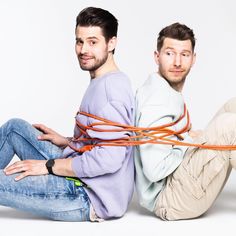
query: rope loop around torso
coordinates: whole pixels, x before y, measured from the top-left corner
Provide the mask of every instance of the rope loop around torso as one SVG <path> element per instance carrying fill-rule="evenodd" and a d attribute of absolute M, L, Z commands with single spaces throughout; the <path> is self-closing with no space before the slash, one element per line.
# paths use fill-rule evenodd
<path fill-rule="evenodd" d="M 218 150 L 222 151 L 225 150 L 236 150 L 236 145 L 212 145 L 191 143 L 183 142 L 183 138 L 181 134 L 189 131 L 191 127 L 189 115 L 185 104 L 183 114 L 176 121 L 166 124 L 160 126 L 150 127 L 137 127 L 124 124 L 117 123 L 95 115 L 80 111 L 77 114 L 83 115 L 90 118 L 97 120 L 97 122 L 92 123 L 89 125 L 84 125 L 76 119 L 76 125 L 80 132 L 79 136 L 73 138 L 71 143 L 69 143 L 69 147 L 75 151 L 81 153 L 81 154 L 86 151 L 91 151 L 94 147 L 103 146 L 134 146 L 146 144 L 154 144 L 175 145 L 193 147 L 205 149 Z M 126 137 L 117 139 L 109 139 L 104 140 L 96 138 L 91 138 L 86 131 L 91 130 L 97 132 L 127 132 Z M 183 119 L 186 116 L 186 125 L 181 129 L 177 131 L 172 130 L 171 127 L 175 125 Z M 75 142 L 81 142 L 85 144 L 82 148 L 77 148 L 72 144 Z M 109 126 L 109 128 L 99 128 L 99 126 Z M 170 137 L 177 136 L 177 140 Z"/>

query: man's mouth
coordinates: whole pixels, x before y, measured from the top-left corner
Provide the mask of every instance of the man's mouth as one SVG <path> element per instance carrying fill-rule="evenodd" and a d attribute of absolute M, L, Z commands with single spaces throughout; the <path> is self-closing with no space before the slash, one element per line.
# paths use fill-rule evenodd
<path fill-rule="evenodd" d="M 86 62 L 92 59 L 93 59 L 93 57 L 85 56 L 79 56 L 79 60 L 82 62 Z"/>
<path fill-rule="evenodd" d="M 181 69 L 182 70 L 178 69 L 173 69 L 175 70 L 170 70 L 170 72 L 175 73 L 183 73 L 185 71 Z"/>

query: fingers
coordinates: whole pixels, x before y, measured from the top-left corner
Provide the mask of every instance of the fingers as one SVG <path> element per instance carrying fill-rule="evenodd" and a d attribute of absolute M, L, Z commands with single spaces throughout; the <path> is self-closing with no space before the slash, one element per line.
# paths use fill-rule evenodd
<path fill-rule="evenodd" d="M 23 172 L 15 178 L 15 181 L 18 181 L 24 178 L 25 177 L 29 176 L 30 174 L 30 172 L 28 171 L 24 171 L 26 172 Z"/>
<path fill-rule="evenodd" d="M 22 179 L 27 176 L 40 175 L 44 175 L 48 173 L 46 166 L 45 167 L 46 160 L 27 160 L 23 161 L 18 161 L 9 166 L 4 169 L 5 174 L 8 175 L 17 174 L 15 173 L 20 173 L 15 179 L 15 181 L 18 181 Z"/>
<path fill-rule="evenodd" d="M 38 138 L 40 140 L 45 140 L 52 141 L 53 137 L 53 136 L 51 135 L 55 133 L 49 128 L 42 124 L 33 124 L 32 126 L 39 130 L 43 132 L 43 134 L 39 135 Z"/>
<path fill-rule="evenodd" d="M 11 175 L 17 173 L 22 172 L 22 173 L 14 179 L 17 181 L 29 175 L 30 175 L 30 171 L 26 171 L 30 168 L 29 163 L 22 161 L 18 161 L 4 169 L 5 174 L 7 175 Z"/>
<path fill-rule="evenodd" d="M 33 124 L 32 126 L 41 131 L 44 133 L 49 133 L 51 130 L 46 126 L 42 124 Z"/>
<path fill-rule="evenodd" d="M 43 130 L 44 125 L 42 124 L 33 124 L 31 125 L 37 129 L 42 130 Z"/>
<path fill-rule="evenodd" d="M 26 170 L 25 169 L 25 166 L 23 161 L 18 161 L 9 166 L 4 169 L 4 171 L 7 175 L 15 173 L 22 171 Z"/>
<path fill-rule="evenodd" d="M 52 141 L 53 140 L 53 136 L 50 134 L 43 134 L 39 136 L 38 135 L 38 140 L 39 140 L 46 141 L 44 140 L 48 141 Z"/>

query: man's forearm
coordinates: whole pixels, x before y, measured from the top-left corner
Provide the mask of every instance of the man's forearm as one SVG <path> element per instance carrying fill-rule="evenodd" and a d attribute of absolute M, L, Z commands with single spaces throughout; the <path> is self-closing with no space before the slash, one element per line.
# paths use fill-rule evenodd
<path fill-rule="evenodd" d="M 54 174 L 60 176 L 67 176 L 76 177 L 76 176 L 72 169 L 72 158 L 67 158 L 65 159 L 55 159 L 55 163 L 52 169 Z"/>

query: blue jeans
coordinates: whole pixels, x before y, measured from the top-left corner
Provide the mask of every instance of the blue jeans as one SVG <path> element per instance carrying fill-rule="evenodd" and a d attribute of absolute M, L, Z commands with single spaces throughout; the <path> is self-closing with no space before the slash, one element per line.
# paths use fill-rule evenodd
<path fill-rule="evenodd" d="M 33 176 L 29 176 L 17 182 L 14 179 L 17 174 L 6 176 L 2 170 L 9 164 L 15 154 L 22 160 L 30 159 L 41 160 L 61 158 L 63 150 L 50 142 L 46 141 L 40 141 L 36 138 L 41 133 L 31 125 L 25 121 L 20 119 L 11 119 L 0 128 L 0 205 L 11 207 L 38 215 L 44 217 L 55 220 L 68 221 L 89 221 L 90 201 L 82 186 L 76 186 L 73 181 L 66 180 L 65 177 L 51 175 Z"/>

